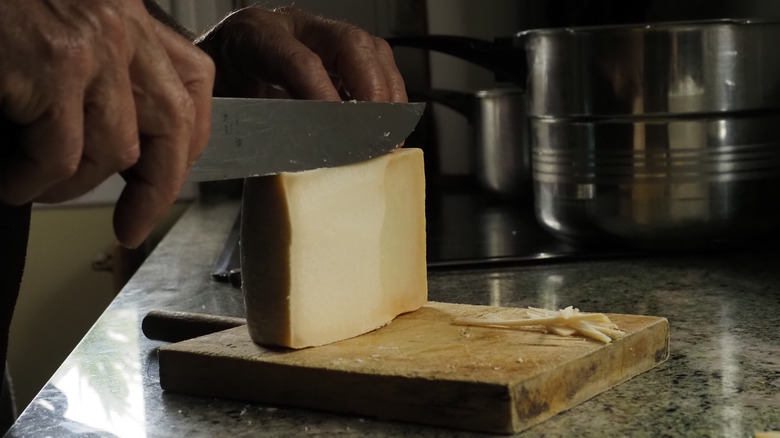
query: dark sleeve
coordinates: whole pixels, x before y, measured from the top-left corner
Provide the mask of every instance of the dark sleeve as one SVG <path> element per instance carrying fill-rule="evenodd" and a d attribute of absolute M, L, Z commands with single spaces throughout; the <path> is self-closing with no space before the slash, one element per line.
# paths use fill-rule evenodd
<path fill-rule="evenodd" d="M 31 203 L 21 207 L 10 206 L 0 202 L 0 337 L 0 376 L 2 376 L 5 368 L 9 329 L 21 282 L 24 269 L 30 222 Z"/>

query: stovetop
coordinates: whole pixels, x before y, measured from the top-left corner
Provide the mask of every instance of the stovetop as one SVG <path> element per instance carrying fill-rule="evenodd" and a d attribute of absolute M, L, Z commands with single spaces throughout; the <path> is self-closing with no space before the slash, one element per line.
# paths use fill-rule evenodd
<path fill-rule="evenodd" d="M 535 218 L 532 198 L 501 198 L 490 195 L 476 188 L 443 190 L 439 193 L 427 197 L 427 252 L 429 268 L 443 268 L 461 266 L 478 266 L 490 264 L 511 264 L 627 255 L 626 249 L 608 248 L 578 247 L 559 240 L 542 228 Z"/>

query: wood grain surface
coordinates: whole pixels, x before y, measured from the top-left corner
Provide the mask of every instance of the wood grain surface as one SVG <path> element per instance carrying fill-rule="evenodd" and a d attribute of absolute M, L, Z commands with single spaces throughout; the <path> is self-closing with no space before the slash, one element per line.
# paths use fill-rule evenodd
<path fill-rule="evenodd" d="M 365 335 L 320 347 L 296 350 L 266 348 L 251 342 L 245 325 L 163 347 L 159 351 L 161 385 L 164 390 L 190 394 L 311 408 L 471 430 L 500 433 L 518 432 L 539 423 L 663 362 L 669 355 L 668 321 L 661 317 L 609 314 L 610 319 L 628 334 L 624 338 L 605 344 L 580 337 L 562 337 L 539 330 L 468 327 L 453 325 L 452 321 L 459 317 L 523 317 L 523 309 L 480 306 L 431 302 L 419 310 L 399 316 L 390 324 Z"/>

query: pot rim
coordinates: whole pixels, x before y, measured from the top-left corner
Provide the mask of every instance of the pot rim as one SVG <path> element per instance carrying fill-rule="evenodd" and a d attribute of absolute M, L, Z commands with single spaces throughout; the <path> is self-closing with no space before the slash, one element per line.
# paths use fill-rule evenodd
<path fill-rule="evenodd" d="M 515 34 L 515 39 L 525 39 L 529 37 L 540 36 L 571 35 L 572 37 L 597 33 L 606 34 L 615 34 L 652 33 L 687 31 L 702 31 L 717 28 L 751 26 L 771 26 L 780 25 L 780 21 L 775 19 L 757 18 L 724 18 L 722 19 L 654 22 L 590 26 L 575 26 L 544 28 L 537 28 L 520 31 Z"/>

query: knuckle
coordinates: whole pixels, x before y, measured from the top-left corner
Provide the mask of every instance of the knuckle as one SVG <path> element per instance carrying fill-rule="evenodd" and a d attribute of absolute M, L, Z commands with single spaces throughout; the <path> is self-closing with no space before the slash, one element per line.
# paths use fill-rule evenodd
<path fill-rule="evenodd" d="M 82 156 L 81 155 L 81 147 L 77 148 L 70 148 L 62 153 L 61 157 L 57 160 L 51 160 L 48 172 L 51 176 L 52 180 L 61 181 L 66 180 L 75 175 L 78 171 Z"/>
<path fill-rule="evenodd" d="M 362 99 L 377 101 L 390 101 L 390 93 L 386 86 L 376 83 L 372 83 L 361 91 L 364 91 L 360 97 Z"/>
<path fill-rule="evenodd" d="M 216 74 L 216 66 L 212 58 L 208 54 L 198 49 L 193 57 L 196 67 L 195 71 L 199 76 L 199 80 L 209 84 L 213 82 Z"/>
<path fill-rule="evenodd" d="M 48 101 L 46 94 L 49 85 L 42 86 L 36 83 L 24 72 L 12 71 L 0 76 L 0 92 L 2 92 L 2 100 L 0 106 L 4 116 L 8 118 L 7 122 L 2 122 L 3 126 L 0 131 L 12 132 L 13 126 L 8 121 L 21 125 L 31 123 L 45 111 Z"/>
<path fill-rule="evenodd" d="M 312 71 L 323 68 L 323 63 L 321 58 L 315 53 L 306 49 L 292 51 L 288 56 L 288 60 L 289 64 L 298 68 L 309 71 Z"/>
<path fill-rule="evenodd" d="M 113 3 L 100 1 L 102 2 L 93 2 L 89 10 L 91 15 L 88 20 L 94 32 L 97 31 L 102 35 L 110 34 L 111 35 L 116 35 L 120 33 L 124 26 L 122 17 L 118 10 L 113 5 Z"/>
<path fill-rule="evenodd" d="M 92 60 L 90 55 L 88 42 L 80 35 L 71 35 L 67 36 L 49 36 L 44 43 L 46 52 L 51 60 L 52 67 L 67 74 L 82 73 L 86 73 L 91 66 Z"/>
<path fill-rule="evenodd" d="M 47 60 L 52 71 L 58 73 L 63 80 L 82 82 L 94 71 L 96 63 L 91 40 L 82 32 L 72 32 L 65 34 L 53 32 L 45 34 L 40 43 L 39 51 Z"/>
<path fill-rule="evenodd" d="M 66 73 L 75 74 L 87 74 L 95 69 L 98 47 L 114 47 L 124 44 L 125 34 L 125 26 L 123 17 L 112 2 L 92 1 L 89 8 L 85 8 L 88 12 L 82 14 L 75 18 L 66 30 L 60 30 L 42 31 L 41 51 L 47 54 L 54 67 Z"/>
<path fill-rule="evenodd" d="M 387 101 L 391 100 L 391 95 L 389 91 L 386 87 L 378 87 L 373 90 L 373 99 L 379 101 Z"/>
<path fill-rule="evenodd" d="M 197 86 L 199 90 L 205 87 L 212 87 L 216 73 L 216 66 L 211 56 L 202 49 L 196 46 L 191 46 L 188 50 L 186 57 L 182 57 L 176 61 L 178 65 L 179 73 L 180 78 L 184 81 L 185 86 Z"/>
<path fill-rule="evenodd" d="M 136 140 L 132 141 L 127 141 L 121 149 L 118 155 L 118 165 L 120 170 L 125 170 L 131 167 L 137 163 L 140 158 L 140 149 L 139 142 Z"/>
<path fill-rule="evenodd" d="M 176 200 L 180 192 L 182 186 L 184 182 L 185 178 L 184 179 L 183 175 L 177 183 L 171 185 L 166 189 L 162 191 L 164 201 L 168 205 L 173 204 Z"/>
<path fill-rule="evenodd" d="M 366 48 L 373 49 L 375 46 L 374 37 L 370 34 L 364 30 L 354 26 L 347 26 L 343 32 L 343 38 L 351 44 L 360 48 Z"/>
<path fill-rule="evenodd" d="M 171 134 L 179 135 L 183 132 L 189 132 L 193 128 L 196 114 L 196 107 L 192 98 L 185 92 L 178 92 L 169 96 L 166 102 L 162 107 L 165 114 L 168 126 L 171 128 Z"/>
<path fill-rule="evenodd" d="M 387 56 L 392 57 L 393 55 L 393 51 L 391 45 L 387 41 L 382 38 L 374 37 L 373 40 L 374 46 L 379 54 L 383 56 Z"/>
<path fill-rule="evenodd" d="M 89 34 L 91 38 L 95 38 L 100 41 L 102 46 L 106 46 L 108 50 L 117 50 L 121 51 L 125 50 L 126 40 L 127 40 L 125 19 L 122 15 L 112 4 L 112 2 L 98 2 L 99 4 L 91 9 L 91 15 L 87 21 L 89 23 L 85 28 L 85 33 Z"/>
<path fill-rule="evenodd" d="M 40 174 L 45 176 L 51 181 L 60 181 L 65 180 L 75 175 L 78 170 L 82 160 L 84 149 L 84 138 L 80 133 L 69 130 L 64 132 L 59 140 L 51 139 L 47 139 L 48 146 L 45 148 L 49 153 L 30 151 L 28 158 L 35 162 L 36 167 L 40 169 Z M 55 114 L 53 118 L 63 118 L 62 114 Z M 55 113 L 61 112 L 59 110 L 55 110 Z M 31 144 L 29 148 L 35 148 Z"/>

